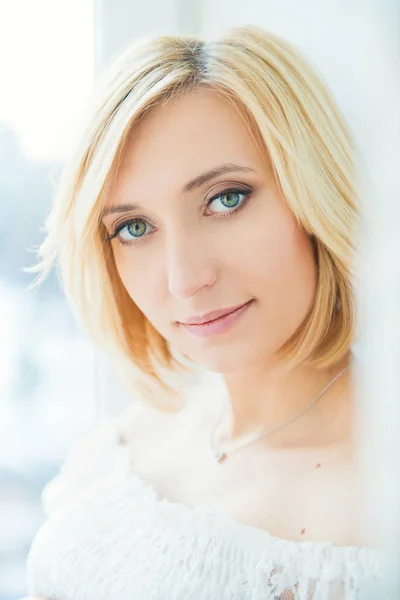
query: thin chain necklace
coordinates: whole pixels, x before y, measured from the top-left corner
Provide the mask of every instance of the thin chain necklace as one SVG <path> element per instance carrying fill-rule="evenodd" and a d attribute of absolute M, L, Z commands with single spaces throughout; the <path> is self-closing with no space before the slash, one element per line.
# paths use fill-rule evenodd
<path fill-rule="evenodd" d="M 240 446 L 229 451 L 229 455 L 230 455 L 242 449 L 264 437 L 268 436 L 282 429 L 296 420 L 312 407 L 333 384 L 341 375 L 351 367 L 348 365 L 334 377 L 326 387 L 303 409 L 296 415 L 277 427 L 263 433 L 252 440 Z M 228 456 L 228 452 L 226 450 L 222 451 L 217 451 L 213 445 L 213 436 L 220 422 L 219 420 L 210 434 L 209 443 L 211 451 L 214 456 L 215 460 L 219 462 Z"/>

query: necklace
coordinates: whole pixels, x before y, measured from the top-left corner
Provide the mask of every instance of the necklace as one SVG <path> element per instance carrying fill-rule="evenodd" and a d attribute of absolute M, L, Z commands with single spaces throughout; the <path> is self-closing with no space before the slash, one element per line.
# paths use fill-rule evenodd
<path fill-rule="evenodd" d="M 268 436 L 282 429 L 296 420 L 312 407 L 333 384 L 342 374 L 350 368 L 350 364 L 334 377 L 326 387 L 303 409 L 296 415 L 277 427 L 262 433 L 252 440 L 240 446 L 229 451 L 229 455 L 242 449 L 264 437 Z M 215 460 L 219 462 L 228 456 L 228 451 L 217 451 L 213 446 L 213 436 L 220 421 L 218 421 L 211 432 L 209 440 L 210 449 L 214 456 Z"/>

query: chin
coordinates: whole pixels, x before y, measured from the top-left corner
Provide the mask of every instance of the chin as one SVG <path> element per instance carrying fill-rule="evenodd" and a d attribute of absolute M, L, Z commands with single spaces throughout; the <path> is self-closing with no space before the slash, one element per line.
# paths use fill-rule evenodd
<path fill-rule="evenodd" d="M 193 362 L 207 370 L 216 373 L 224 375 L 250 369 L 263 362 L 264 364 L 269 355 L 272 359 L 273 354 L 272 350 L 264 348 L 251 347 L 247 340 L 241 347 L 235 348 L 233 343 L 227 345 L 226 350 L 222 347 L 214 348 L 199 355 L 199 353 L 193 354 L 188 354 Z"/>

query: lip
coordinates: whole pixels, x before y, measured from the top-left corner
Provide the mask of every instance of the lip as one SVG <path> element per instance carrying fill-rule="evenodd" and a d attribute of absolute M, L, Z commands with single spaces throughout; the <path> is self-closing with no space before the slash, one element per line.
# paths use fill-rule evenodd
<path fill-rule="evenodd" d="M 249 302 L 247 302 L 242 304 L 227 308 L 213 311 L 207 313 L 201 316 L 194 316 L 181 323 L 184 325 L 202 325 L 210 322 L 221 317 L 229 314 L 237 310 Z"/>
<path fill-rule="evenodd" d="M 239 305 L 236 309 L 213 320 L 204 322 L 199 324 L 194 324 L 182 323 L 182 326 L 189 332 L 198 337 L 204 338 L 223 333 L 225 332 L 233 326 L 249 308 L 253 304 L 253 300 L 251 300 L 242 305 Z"/>

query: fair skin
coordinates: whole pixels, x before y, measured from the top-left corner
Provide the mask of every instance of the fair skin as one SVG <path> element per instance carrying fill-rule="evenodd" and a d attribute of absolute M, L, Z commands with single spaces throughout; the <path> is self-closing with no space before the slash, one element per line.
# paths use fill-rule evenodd
<path fill-rule="evenodd" d="M 276 360 L 275 353 L 300 325 L 315 300 L 316 272 L 311 242 L 292 215 L 274 179 L 265 154 L 260 153 L 234 109 L 214 92 L 200 89 L 151 110 L 130 136 L 119 170 L 108 191 L 105 208 L 122 209 L 102 218 L 109 236 L 119 224 L 132 221 L 117 234 L 123 245 L 114 238 L 111 242 L 120 279 L 135 304 L 173 347 L 210 371 L 222 374 L 230 399 L 214 438 L 216 448 L 237 447 L 299 413 L 350 361 L 350 353 L 335 367 L 318 370 L 304 365 L 292 370 Z M 222 463 L 216 463 L 208 449 L 208 436 L 221 407 L 209 396 L 177 415 L 162 414 L 152 409 L 137 408 L 126 424 L 126 437 L 135 456 L 137 471 L 160 495 L 188 505 L 209 504 L 223 508 L 239 522 L 265 529 L 275 536 L 302 541 L 332 540 L 336 545 L 361 545 L 363 541 L 355 525 L 357 487 L 354 434 L 354 393 L 350 371 L 346 372 L 311 410 L 286 428 L 241 450 Z M 247 312 L 226 332 L 207 337 L 197 337 L 180 323 L 191 316 L 252 301 Z M 185 188 L 190 181 L 225 164 L 231 168 Z"/>

